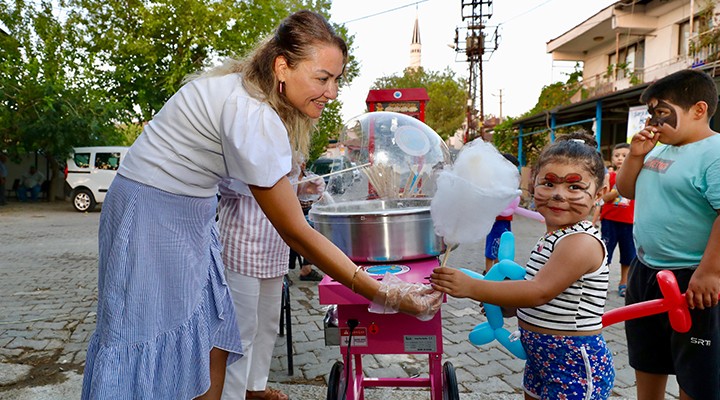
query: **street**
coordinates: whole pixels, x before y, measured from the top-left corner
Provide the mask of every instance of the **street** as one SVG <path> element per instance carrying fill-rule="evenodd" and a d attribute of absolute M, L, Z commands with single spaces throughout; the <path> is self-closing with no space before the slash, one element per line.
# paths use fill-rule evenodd
<path fill-rule="evenodd" d="M 4 399 L 62 400 L 79 398 L 86 346 L 94 327 L 97 292 L 97 231 L 101 208 L 91 213 L 77 213 L 68 202 L 42 203 L 12 203 L 0 209 L 0 289 L 3 294 L 0 310 L 0 397 Z M 523 361 L 515 358 L 496 341 L 478 348 L 468 341 L 467 334 L 476 325 L 485 321 L 476 302 L 449 298 L 442 310 L 442 321 L 444 349 L 443 362 L 449 361 L 455 366 L 461 399 L 522 399 L 521 389 Z M 323 324 L 325 306 L 318 304 L 317 283 L 299 281 L 296 270 L 291 270 L 292 342 L 294 357 L 294 375 L 288 375 L 285 337 L 278 337 L 270 378 L 270 386 L 283 390 L 293 399 L 325 399 L 327 377 L 334 362 L 342 359 L 338 346 L 325 346 Z M 365 374 L 371 377 L 410 377 L 428 375 L 427 355 L 366 355 L 363 359 Z M 612 399 L 635 398 L 634 373 L 628 365 L 623 324 L 618 324 L 605 329 L 604 335 L 615 357 L 616 379 Z M 544 232 L 544 224 L 516 216 L 512 226 L 516 237 L 516 261 L 523 266 L 530 248 Z M 484 264 L 483 243 L 463 245 L 451 252 L 448 265 L 480 270 Z M 429 391 L 421 389 L 373 389 L 366 389 L 366 400 L 429 399 Z M 620 307 L 623 303 L 616 293 L 619 271 L 617 256 L 611 267 L 611 280 L 606 309 Z M 666 398 L 677 398 L 678 386 L 671 377 Z M 518 322 L 513 318 L 505 320 L 505 326 L 512 332 Z"/>

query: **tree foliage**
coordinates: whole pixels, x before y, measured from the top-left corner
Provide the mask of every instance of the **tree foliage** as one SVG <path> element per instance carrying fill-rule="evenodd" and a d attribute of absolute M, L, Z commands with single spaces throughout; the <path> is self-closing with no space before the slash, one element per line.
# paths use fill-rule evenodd
<path fill-rule="evenodd" d="M 337 140 L 343 126 L 341 111 L 342 103 L 338 101 L 333 101 L 328 103 L 323 111 L 322 116 L 316 127 L 311 140 L 308 161 L 308 165 L 321 156 L 325 151 L 331 139 Z"/>
<path fill-rule="evenodd" d="M 448 68 L 442 72 L 426 71 L 421 67 L 417 69 L 407 68 L 401 76 L 397 75 L 378 78 L 373 85 L 372 89 L 407 88 L 425 88 L 430 99 L 426 107 L 426 124 L 432 128 L 445 140 L 454 135 L 461 126 L 465 118 L 465 108 L 467 101 L 467 84 L 465 80 L 457 78 L 455 72 Z"/>
<path fill-rule="evenodd" d="M 71 45 L 77 34 L 73 26 L 56 18 L 50 3 L 42 3 L 36 8 L 17 1 L 14 8 L 8 7 L 0 11 L 0 16 L 11 34 L 0 34 L 0 146 L 14 159 L 31 152 L 37 152 L 46 157 L 51 167 L 53 179 L 60 179 L 58 159 L 64 159 L 74 143 L 94 144 L 111 139 L 115 132 L 110 119 L 115 109 L 113 104 L 109 103 L 101 90 L 84 84 L 86 60 L 78 56 Z M 54 198 L 54 193 L 50 193 L 50 198 Z"/>
<path fill-rule="evenodd" d="M 556 107 L 567 105 L 571 103 L 571 99 L 581 88 L 582 69 L 577 65 L 572 73 L 567 74 L 568 78 L 566 82 L 559 82 L 543 87 L 536 104 L 533 108 L 516 119 L 510 118 L 498 125 L 494 129 L 493 141 L 495 146 L 502 151 L 517 154 L 519 142 L 518 138 L 519 132 L 512 128 L 515 120 L 536 115 L 551 110 Z M 527 164 L 532 163 L 541 150 L 547 143 L 549 135 L 549 125 L 532 127 L 530 131 L 538 133 L 522 137 L 522 150 Z M 526 134 L 530 132 L 522 132 Z"/>
<path fill-rule="evenodd" d="M 329 17 L 330 0 L 250 0 L 246 1 L 224 0 L 183 0 L 131 1 L 103 0 L 67 0 L 77 11 L 71 13 L 70 19 L 83 34 L 78 47 L 85 49 L 96 68 L 96 85 L 104 87 L 115 100 L 124 105 L 123 122 L 147 122 L 180 87 L 185 76 L 217 63 L 227 57 L 241 57 L 276 27 L 280 21 L 292 12 L 302 9 L 312 9 Z"/>
<path fill-rule="evenodd" d="M 52 161 L 62 159 L 77 145 L 130 145 L 137 136 L 143 123 L 149 120 L 180 87 L 185 76 L 220 62 L 224 57 L 244 55 L 262 38 L 269 34 L 286 15 L 301 9 L 315 10 L 329 18 L 330 0 L 128 0 L 43 0 L 33 2 L 1 0 L 0 5 L 0 21 L 9 29 L 9 36 L 0 31 L 0 144 L 14 158 L 38 150 Z M 352 57 L 346 69 L 346 79 L 350 80 L 358 74 L 357 61 Z M 352 49 L 352 38 L 345 27 L 335 25 Z M 334 126 L 334 117 L 331 112 L 321 126 Z"/>

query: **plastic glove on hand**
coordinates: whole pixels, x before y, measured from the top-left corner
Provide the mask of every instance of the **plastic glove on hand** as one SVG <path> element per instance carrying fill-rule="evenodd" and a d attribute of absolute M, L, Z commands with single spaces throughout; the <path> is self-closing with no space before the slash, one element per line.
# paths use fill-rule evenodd
<path fill-rule="evenodd" d="M 392 314 L 401 311 L 407 314 L 412 315 L 422 321 L 427 321 L 432 319 L 441 307 L 444 294 L 441 292 L 433 290 L 430 285 L 418 283 L 411 283 L 403 281 L 391 273 L 387 272 L 384 276 L 381 282 L 381 286 L 368 309 L 371 312 L 381 314 Z"/>
<path fill-rule="evenodd" d="M 307 172 L 305 177 L 304 182 L 298 184 L 298 195 L 319 195 L 323 193 L 326 189 L 326 185 L 324 179 L 317 175 L 311 172 Z M 315 180 L 311 178 L 316 177 Z"/>

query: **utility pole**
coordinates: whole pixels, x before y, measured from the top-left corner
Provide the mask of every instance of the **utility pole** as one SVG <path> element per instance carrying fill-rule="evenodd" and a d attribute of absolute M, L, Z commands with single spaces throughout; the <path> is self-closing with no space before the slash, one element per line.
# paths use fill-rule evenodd
<path fill-rule="evenodd" d="M 500 122 L 504 121 L 503 120 L 503 111 L 502 113 L 503 98 L 502 89 L 499 89 L 499 95 L 492 94 L 494 95 L 492 96 L 499 97 L 499 115 L 498 117 Z"/>
<path fill-rule="evenodd" d="M 456 28 L 455 35 L 455 49 L 458 54 L 465 54 L 465 60 L 469 65 L 467 117 L 467 127 L 463 141 L 468 142 L 482 135 L 484 119 L 483 98 L 483 84 L 482 65 L 484 57 L 488 58 L 497 48 L 499 38 L 497 28 L 493 34 L 489 36 L 485 34 L 486 22 L 492 15 L 492 6 L 493 0 L 461 0 L 461 12 L 462 18 L 466 23 L 466 27 Z M 465 39 L 460 39 L 462 34 Z"/>

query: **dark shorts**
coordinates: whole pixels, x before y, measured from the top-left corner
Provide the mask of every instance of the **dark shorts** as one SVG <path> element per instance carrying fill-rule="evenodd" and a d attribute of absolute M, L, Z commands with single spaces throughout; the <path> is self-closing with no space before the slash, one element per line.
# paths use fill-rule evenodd
<path fill-rule="evenodd" d="M 490 232 L 486 237 L 485 252 L 485 257 L 489 259 L 497 260 L 500 241 L 502 234 L 506 231 L 511 231 L 511 221 L 507 220 L 496 220 L 493 225 Z"/>
<path fill-rule="evenodd" d="M 672 329 L 666 313 L 626 321 L 625 325 L 628 345 L 629 363 L 636 370 L 653 374 L 676 375 L 680 388 L 694 399 L 713 399 L 720 400 L 720 306 L 704 310 L 690 310 L 692 323 L 690 331 L 686 333 L 678 333 Z M 650 268 L 635 259 L 629 272 L 626 304 L 632 304 L 662 297 L 655 275 L 659 270 Z M 685 292 L 694 269 L 673 270 L 681 293 Z"/>
<path fill-rule="evenodd" d="M 608 253 L 608 263 L 611 263 L 615 248 L 619 246 L 620 254 L 620 265 L 629 265 L 634 259 L 636 255 L 636 251 L 633 236 L 633 224 L 602 219 L 601 222 L 601 230 L 602 238 L 606 245 Z"/>

